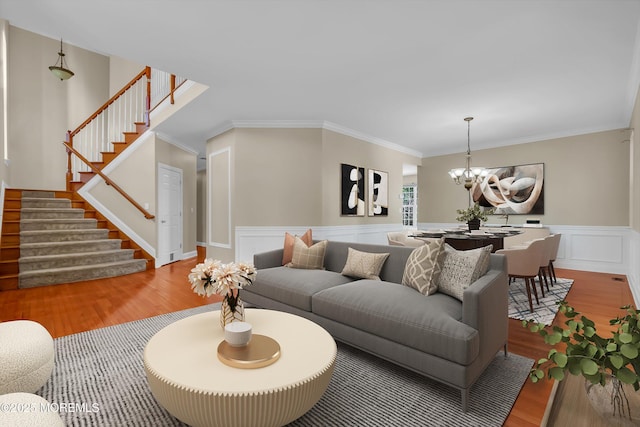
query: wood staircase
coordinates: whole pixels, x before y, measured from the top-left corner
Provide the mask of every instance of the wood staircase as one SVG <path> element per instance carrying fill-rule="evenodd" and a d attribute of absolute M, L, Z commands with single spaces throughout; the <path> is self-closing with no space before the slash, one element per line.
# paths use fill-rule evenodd
<path fill-rule="evenodd" d="M 124 141 L 112 142 L 113 147 L 113 151 L 101 152 L 102 161 L 91 162 L 97 169 L 101 170 L 112 161 L 149 128 L 144 122 L 135 122 L 135 131 L 127 132 L 123 132 L 124 137 Z M 80 177 L 80 181 L 71 181 L 69 190 L 73 191 L 77 191 L 86 183 L 95 176 L 95 172 L 91 171 L 83 171 L 79 173 Z"/>
<path fill-rule="evenodd" d="M 89 251 L 95 252 L 88 246 L 83 247 L 76 242 L 112 240 L 112 242 L 102 242 L 91 247 L 101 247 L 107 252 L 116 249 L 131 252 L 131 259 L 144 260 L 141 268 L 149 270 L 155 268 L 155 259 L 145 251 L 79 195 L 77 191 L 94 176 L 95 172 L 81 172 L 79 181 L 71 181 L 71 191 L 48 191 L 13 189 L 6 189 L 0 244 L 0 291 L 6 290 L 107 277 L 112 277 L 114 272 L 131 272 L 140 270 L 140 261 L 134 269 L 117 267 L 115 264 L 96 267 L 101 261 L 92 264 L 78 254 Z M 124 132 L 124 141 L 113 142 L 113 151 L 101 153 L 103 161 L 91 163 L 100 170 L 112 161 L 149 128 L 145 123 L 135 123 L 136 130 L 132 132 Z M 27 276 L 34 276 L 32 265 L 40 263 L 40 266 L 57 264 L 63 268 L 68 268 L 75 264 L 84 265 L 86 273 L 76 272 L 65 274 L 46 267 L 43 277 L 26 279 Z M 24 257 L 25 246 L 29 241 L 40 248 Z M 110 255 L 105 253 L 99 256 L 100 260 L 122 258 L 123 253 Z M 49 220 L 47 224 L 36 224 L 45 219 Z M 44 252 L 47 259 L 37 258 Z M 77 248 L 68 248 L 74 245 L 68 241 L 74 241 Z M 52 248 L 45 249 L 48 242 Z M 57 251 L 59 258 L 53 258 Z"/>
<path fill-rule="evenodd" d="M 7 189 L 5 195 L 2 234 L 0 241 L 0 291 L 108 277 L 154 268 L 154 259 L 75 192 Z M 130 260 L 138 260 L 134 267 Z"/>

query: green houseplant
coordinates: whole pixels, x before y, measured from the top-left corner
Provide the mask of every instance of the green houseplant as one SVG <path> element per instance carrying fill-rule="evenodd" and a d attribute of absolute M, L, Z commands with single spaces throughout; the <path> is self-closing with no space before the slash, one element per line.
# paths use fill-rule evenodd
<path fill-rule="evenodd" d="M 493 208 L 489 209 L 484 209 L 480 207 L 479 203 L 475 202 L 474 205 L 466 209 L 459 209 L 456 211 L 459 216 L 455 219 L 461 222 L 466 222 L 469 226 L 469 230 L 475 229 L 479 229 L 480 223 L 482 221 L 488 221 L 488 215 L 493 214 L 494 210 Z"/>
<path fill-rule="evenodd" d="M 567 373 L 585 378 L 587 393 L 592 389 L 591 385 L 607 386 L 610 391 L 609 407 L 604 409 L 611 415 L 631 419 L 632 417 L 628 393 L 624 391 L 623 383 L 633 387 L 631 397 L 640 398 L 637 392 L 640 388 L 640 310 L 636 310 L 629 306 L 622 307 L 627 313 L 622 317 L 618 316 L 608 322 L 615 328 L 609 337 L 605 338 L 598 334 L 595 323 L 579 313 L 564 300 L 559 303 L 559 310 L 567 319 L 564 323 L 566 327 L 554 326 L 548 329 L 545 325 L 530 321 L 523 321 L 523 326 L 543 337 L 546 344 L 553 346 L 549 351 L 547 357 L 537 361 L 530 372 L 530 378 L 534 383 L 542 380 L 547 372 L 548 378 L 562 381 Z"/>

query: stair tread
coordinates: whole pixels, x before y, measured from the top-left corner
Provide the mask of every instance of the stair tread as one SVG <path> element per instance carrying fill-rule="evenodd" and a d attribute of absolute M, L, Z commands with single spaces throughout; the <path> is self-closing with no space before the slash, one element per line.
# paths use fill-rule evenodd
<path fill-rule="evenodd" d="M 101 268 L 113 267 L 126 265 L 130 264 L 145 263 L 146 265 L 146 260 L 140 259 L 132 259 L 128 260 L 119 261 L 104 263 L 78 266 L 57 268 L 37 270 L 22 272 L 17 275 L 20 277 L 33 276 L 43 274 L 62 274 L 66 272 L 73 271 L 89 270 L 90 269 L 95 270 Z"/>
<path fill-rule="evenodd" d="M 55 229 L 33 230 L 25 230 L 18 233 L 21 235 L 32 235 L 55 234 L 90 234 L 95 233 L 108 234 L 109 230 L 105 229 L 95 228 L 87 228 L 83 229 Z"/>
<path fill-rule="evenodd" d="M 94 243 L 115 242 L 121 243 L 123 241 L 120 239 L 97 239 L 93 240 L 73 241 L 51 242 L 22 243 L 24 244 L 20 245 L 27 248 L 35 247 L 39 247 L 54 246 L 62 245 L 69 246 L 82 244 L 83 245 Z"/>
<path fill-rule="evenodd" d="M 24 257 L 19 258 L 19 262 L 42 260 L 60 259 L 64 259 L 74 257 L 88 257 L 98 255 L 104 255 L 115 254 L 120 252 L 125 251 L 133 253 L 136 250 L 132 249 L 114 249 L 112 250 L 97 251 L 76 253 L 60 254 L 41 255 Z"/>

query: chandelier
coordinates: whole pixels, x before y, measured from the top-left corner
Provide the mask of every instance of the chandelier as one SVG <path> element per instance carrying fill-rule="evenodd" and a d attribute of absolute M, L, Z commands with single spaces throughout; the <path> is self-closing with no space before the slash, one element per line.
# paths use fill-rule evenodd
<path fill-rule="evenodd" d="M 474 183 L 481 183 L 487 175 L 488 173 L 487 169 L 480 167 L 474 167 L 470 166 L 471 157 L 470 144 L 470 123 L 473 119 L 473 117 L 468 117 L 464 118 L 468 125 L 468 130 L 466 162 L 466 168 L 456 168 L 449 171 L 450 176 L 456 184 L 464 184 L 465 189 L 470 190 Z"/>
<path fill-rule="evenodd" d="M 60 48 L 60 52 L 58 52 L 58 59 L 54 65 L 48 67 L 51 72 L 62 81 L 71 78 L 74 74 L 70 69 L 66 68 L 65 59 L 64 60 L 65 55 L 62 48 L 62 40 L 61 38 Z"/>

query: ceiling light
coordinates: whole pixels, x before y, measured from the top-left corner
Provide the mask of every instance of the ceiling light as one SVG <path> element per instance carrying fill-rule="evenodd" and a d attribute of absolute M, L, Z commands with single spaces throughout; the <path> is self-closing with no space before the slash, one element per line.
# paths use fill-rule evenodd
<path fill-rule="evenodd" d="M 463 119 L 468 123 L 468 139 L 466 159 L 466 167 L 462 168 L 456 168 L 449 171 L 450 176 L 456 184 L 464 184 L 464 186 L 468 191 L 472 188 L 473 184 L 482 182 L 488 173 L 487 169 L 480 167 L 474 167 L 470 166 L 471 157 L 470 144 L 470 123 L 473 117 L 467 117 Z"/>
<path fill-rule="evenodd" d="M 62 48 L 62 38 L 61 40 L 60 46 L 60 50 L 58 53 L 58 59 L 54 65 L 48 67 L 51 72 L 62 81 L 63 80 L 67 80 L 75 75 L 70 69 L 66 68 L 65 59 L 65 55 Z"/>

